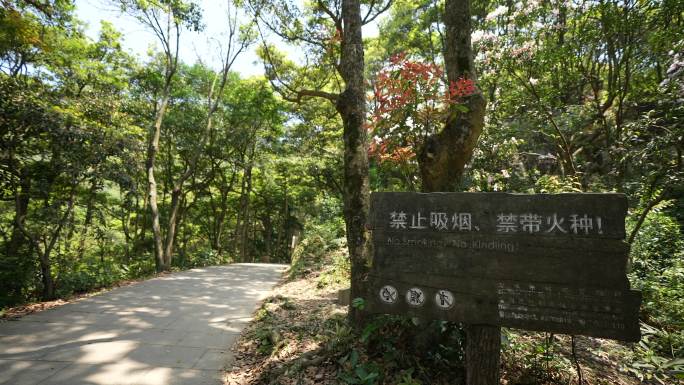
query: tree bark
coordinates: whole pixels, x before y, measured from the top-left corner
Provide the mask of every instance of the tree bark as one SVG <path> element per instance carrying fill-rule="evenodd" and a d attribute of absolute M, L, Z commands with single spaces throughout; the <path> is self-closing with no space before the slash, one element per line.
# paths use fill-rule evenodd
<path fill-rule="evenodd" d="M 16 258 L 22 248 L 26 238 L 21 230 L 23 226 L 28 210 L 30 198 L 29 192 L 31 187 L 31 178 L 29 174 L 28 167 L 23 166 L 19 172 L 19 185 L 15 192 L 15 214 L 13 223 L 12 234 L 7 249 L 7 256 L 14 258 Z"/>
<path fill-rule="evenodd" d="M 70 195 L 67 201 L 67 206 L 65 211 L 59 220 L 55 228 L 52 232 L 48 231 L 45 236 L 41 237 L 44 245 L 41 251 L 41 239 L 28 231 L 24 225 L 24 218 L 19 218 L 16 223 L 19 229 L 26 238 L 30 240 L 39 257 L 39 262 L 41 273 L 41 280 L 43 285 L 42 292 L 42 299 L 47 300 L 54 299 L 55 295 L 55 289 L 54 280 L 52 276 L 51 267 L 50 255 L 56 244 L 64 225 L 67 221 L 73 210 L 76 189 L 78 181 L 72 187 Z"/>
<path fill-rule="evenodd" d="M 75 183 L 67 202 L 67 206 L 65 211 L 53 233 L 51 238 L 46 239 L 46 244 L 40 260 L 41 268 L 43 275 L 43 281 L 44 285 L 43 290 L 43 295 L 44 299 L 55 299 L 55 292 L 54 281 L 51 274 L 51 265 L 50 256 L 52 251 L 57 243 L 62 229 L 72 212 L 74 205 L 77 183 Z M 39 246 L 36 250 L 40 250 Z"/>
<path fill-rule="evenodd" d="M 642 211 L 639 216 L 637 222 L 631 232 L 627 240 L 628 245 L 632 245 L 649 212 L 657 205 L 661 202 L 667 198 L 668 192 L 667 190 L 664 190 L 650 202 L 646 206 Z M 629 264 L 630 268 L 632 265 L 632 257 L 630 254 Z"/>
<path fill-rule="evenodd" d="M 270 263 L 271 259 L 272 246 L 273 230 L 273 225 L 272 220 L 268 212 L 260 218 L 263 226 L 263 239 L 265 248 L 265 252 L 262 258 L 261 257 L 261 262 Z"/>
<path fill-rule="evenodd" d="M 267 44 L 263 45 L 268 62 L 272 65 L 270 80 L 273 87 L 288 101 L 299 103 L 305 98 L 316 97 L 323 98 L 334 103 L 343 123 L 344 157 L 344 186 L 343 197 L 346 232 L 351 268 L 351 297 L 355 298 L 364 296 L 364 283 L 370 262 L 370 251 L 369 232 L 366 228 L 369 208 L 369 172 L 367 152 L 368 145 L 365 127 L 364 51 L 362 36 L 362 22 L 360 0 L 341 0 L 341 19 L 321 2 L 317 3 L 334 23 L 341 36 L 341 46 L 338 63 L 334 66 L 344 81 L 344 92 L 336 94 L 320 90 L 296 90 L 289 85 L 278 87 L 277 82 L 284 83 L 277 75 Z M 349 318 L 353 327 L 361 327 L 364 322 L 363 313 L 350 305 Z M 269 27 L 273 32 L 282 33 L 276 29 Z M 255 10 L 255 16 L 259 17 L 259 11 Z"/>
<path fill-rule="evenodd" d="M 466 384 L 471 385 L 499 385 L 500 347 L 501 332 L 499 326 L 481 325 L 466 325 Z"/>
<path fill-rule="evenodd" d="M 158 206 L 158 201 L 157 184 L 155 178 L 154 172 L 156 156 L 159 150 L 159 144 L 161 131 L 161 127 L 170 96 L 170 90 L 171 76 L 167 76 L 162 96 L 161 102 L 155 113 L 155 120 L 150 137 L 147 154 L 146 163 L 149 203 L 152 220 L 152 224 L 156 270 L 159 272 L 165 270 L 164 263 L 164 258 L 163 243 L 160 224 L 160 218 Z"/>
<path fill-rule="evenodd" d="M 160 272 L 169 268 L 165 264 L 163 238 L 160 223 L 160 215 L 158 205 L 158 191 L 155 176 L 155 163 L 159 148 L 161 128 L 170 99 L 172 82 L 178 67 L 178 56 L 181 22 L 170 4 L 163 4 L 160 10 L 167 14 L 165 28 L 159 22 L 153 10 L 141 9 L 147 24 L 154 32 L 162 45 L 165 57 L 164 80 L 160 103 L 156 105 L 154 123 L 151 129 L 146 160 L 146 167 L 148 194 L 152 222 L 153 238 L 156 270 Z"/>
<path fill-rule="evenodd" d="M 448 115 L 446 122 L 442 130 L 428 137 L 426 141 L 418 152 L 418 159 L 424 191 L 455 191 L 459 189 L 464 169 L 471 157 L 484 124 L 486 101 L 479 90 L 472 95 L 465 97 L 461 103 L 467 107 L 467 112 L 462 112 L 452 108 Z M 470 7 L 470 0 L 446 0 L 444 20 L 446 29 L 444 57 L 448 83 L 454 83 L 462 77 L 476 81 L 471 44 Z"/>
<path fill-rule="evenodd" d="M 218 179 L 220 184 L 216 187 L 219 191 L 219 201 L 215 202 L 214 194 L 210 194 L 209 201 L 213 213 L 209 220 L 209 224 L 211 228 L 209 236 L 213 251 L 214 250 L 220 255 L 223 251 L 223 244 L 222 240 L 228 208 L 228 194 L 232 190 L 236 178 L 237 172 L 232 172 L 229 183 L 226 179 L 224 171 L 219 166 L 217 176 L 211 179 L 215 180 Z"/>
<path fill-rule="evenodd" d="M 252 174 L 254 150 L 253 148 L 249 162 L 245 167 L 242 186 L 242 191 L 240 199 L 240 220 L 237 233 L 238 255 L 239 260 L 243 262 L 247 261 L 247 250 L 246 246 L 248 235 L 250 198 L 252 187 Z"/>
<path fill-rule="evenodd" d="M 83 229 L 79 237 L 79 243 L 77 249 L 77 259 L 80 261 L 83 257 L 85 250 L 85 245 L 89 232 L 92 221 L 94 209 L 94 201 L 98 188 L 98 184 L 95 176 L 91 181 L 91 185 L 87 195 L 86 212 L 84 222 Z"/>
<path fill-rule="evenodd" d="M 289 232 L 289 209 L 288 186 L 288 180 L 287 175 L 285 175 L 284 186 L 284 200 L 282 222 L 282 227 L 278 233 L 276 243 L 276 248 L 279 255 L 284 254 L 288 263 L 292 262 L 291 261 L 290 249 L 287 244 L 288 240 L 287 235 Z M 280 250 L 285 251 L 281 254 Z"/>
<path fill-rule="evenodd" d="M 484 124 L 486 101 L 479 90 L 472 95 L 465 97 L 462 102 L 467 108 L 466 113 L 452 108 L 442 130 L 428 138 L 418 153 L 418 161 L 421 174 L 423 192 L 455 191 L 461 189 L 461 181 L 466 164 L 471 158 Z M 451 84 L 464 77 L 476 82 L 471 43 L 471 16 L 469 0 L 446 0 L 444 20 L 446 31 L 444 53 L 447 80 Z M 499 385 L 500 338 L 500 326 L 468 325 L 466 329 L 466 376 L 468 385 Z M 419 334 L 419 338 L 427 340 L 431 339 L 431 329 L 426 329 L 424 335 Z"/>
<path fill-rule="evenodd" d="M 351 263 L 351 299 L 364 296 L 364 283 L 370 262 L 369 233 L 366 228 L 369 208 L 369 189 L 367 147 L 367 134 L 364 127 L 366 111 L 365 106 L 364 77 L 364 50 L 362 36 L 362 22 L 359 0 L 342 0 L 342 20 L 344 28 L 342 37 L 339 72 L 345 82 L 345 89 L 337 99 L 336 108 L 343 121 L 344 155 L 344 214 L 346 225 L 348 246 Z M 364 322 L 363 313 L 350 305 L 349 318 L 354 327 L 361 327 Z"/>
<path fill-rule="evenodd" d="M 173 256 L 175 238 L 178 221 L 178 214 L 180 206 L 182 191 L 182 185 L 174 185 L 171 195 L 171 209 L 169 215 L 164 246 L 163 263 L 164 261 L 164 270 L 170 270 Z"/>
<path fill-rule="evenodd" d="M 42 300 L 49 300 L 54 299 L 55 295 L 54 285 L 54 281 L 52 277 L 51 268 L 51 264 L 49 255 L 47 252 L 40 255 L 40 265 L 42 286 Z"/>

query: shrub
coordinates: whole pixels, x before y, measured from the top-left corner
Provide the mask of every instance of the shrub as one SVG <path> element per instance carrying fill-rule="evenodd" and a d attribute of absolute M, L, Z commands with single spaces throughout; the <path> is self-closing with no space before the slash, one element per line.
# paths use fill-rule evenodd
<path fill-rule="evenodd" d="M 291 277 L 295 277 L 300 275 L 304 272 L 321 266 L 327 253 L 346 246 L 346 242 L 343 237 L 345 232 L 342 219 L 336 219 L 308 226 L 305 228 L 303 240 L 296 246 L 292 254 L 291 265 Z"/>
<path fill-rule="evenodd" d="M 641 278 L 651 274 L 660 275 L 682 261 L 684 257 L 684 238 L 682 238 L 679 225 L 675 219 L 669 215 L 666 209 L 670 204 L 666 203 L 659 205 L 648 214 L 631 246 L 630 257 L 632 264 L 632 272 Z M 637 218 L 629 217 L 628 226 L 630 230 L 634 227 Z"/>
<path fill-rule="evenodd" d="M 658 379 L 667 381 L 670 375 L 684 376 L 684 370 L 676 369 L 672 363 L 684 356 L 684 244 L 679 225 L 666 209 L 669 205 L 665 203 L 658 206 L 648 214 L 637 236 L 631 246 L 630 258 L 632 270 L 629 275 L 634 288 L 642 291 L 642 318 L 645 322 L 642 326 L 642 340 L 635 347 L 631 365 L 628 370 L 643 379 Z M 636 219 L 629 217 L 628 228 L 633 228 Z"/>

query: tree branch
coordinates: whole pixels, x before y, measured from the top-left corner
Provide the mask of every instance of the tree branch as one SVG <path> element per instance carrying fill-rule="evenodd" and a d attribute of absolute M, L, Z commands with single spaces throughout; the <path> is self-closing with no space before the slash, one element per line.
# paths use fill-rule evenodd
<path fill-rule="evenodd" d="M 365 25 L 373 21 L 379 16 L 385 12 L 390 8 L 393 3 L 393 0 L 388 0 L 388 2 L 379 10 L 374 14 L 371 15 L 372 10 L 375 5 L 375 4 L 374 0 L 369 7 L 367 14 L 365 16 L 362 21 L 362 25 Z"/>
<path fill-rule="evenodd" d="M 339 94 L 316 90 L 309 90 L 305 89 L 296 91 L 297 96 L 296 101 L 300 103 L 303 98 L 312 97 L 318 97 L 326 99 L 334 103 L 339 99 Z"/>
<path fill-rule="evenodd" d="M 538 103 L 539 107 L 549 120 L 554 129 L 554 130 L 561 140 L 561 148 L 565 158 L 571 174 L 572 175 L 576 174 L 577 170 L 573 158 L 573 154 L 570 148 L 570 144 L 558 125 L 553 115 L 544 104 L 535 88 L 533 84 L 524 80 L 513 70 L 508 70 L 521 84 L 524 87 L 531 93 Z"/>
<path fill-rule="evenodd" d="M 267 76 L 269 82 L 276 92 L 277 91 L 283 99 L 290 102 L 299 103 L 306 97 L 319 97 L 324 98 L 334 103 L 336 103 L 339 97 L 339 94 L 316 90 L 295 90 L 287 83 L 279 77 L 276 66 L 273 61 L 268 46 L 258 23 L 256 23 L 262 42 L 267 61 L 271 68 L 273 76 Z M 297 96 L 290 96 L 283 92 L 283 88 L 288 92 Z M 281 87 L 276 84 L 273 78 L 279 82 L 284 87 Z"/>
<path fill-rule="evenodd" d="M 666 190 L 663 190 L 660 194 L 645 207 L 642 211 L 637 221 L 628 238 L 627 243 L 631 245 L 636 237 L 646 218 L 648 214 L 654 207 L 660 203 L 667 197 Z"/>
<path fill-rule="evenodd" d="M 317 0 L 317 4 L 321 10 L 325 13 L 332 19 L 336 26 L 337 27 L 341 27 L 342 23 L 342 22 L 339 16 L 331 11 L 323 2 L 322 0 Z"/>

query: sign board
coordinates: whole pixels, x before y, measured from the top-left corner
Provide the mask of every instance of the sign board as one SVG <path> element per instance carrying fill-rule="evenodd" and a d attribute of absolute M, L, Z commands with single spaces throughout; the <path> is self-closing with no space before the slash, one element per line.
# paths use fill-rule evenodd
<path fill-rule="evenodd" d="M 630 289 L 626 269 L 629 247 L 623 240 L 625 236 L 624 222 L 627 210 L 627 200 L 623 194 L 546 194 L 532 195 L 497 193 L 399 193 L 372 193 L 370 217 L 374 252 L 373 264 L 367 281 L 366 310 L 372 313 L 403 314 L 426 319 L 437 319 L 477 324 L 486 324 L 557 333 L 575 334 L 637 342 L 640 338 L 638 315 L 641 293 Z"/>

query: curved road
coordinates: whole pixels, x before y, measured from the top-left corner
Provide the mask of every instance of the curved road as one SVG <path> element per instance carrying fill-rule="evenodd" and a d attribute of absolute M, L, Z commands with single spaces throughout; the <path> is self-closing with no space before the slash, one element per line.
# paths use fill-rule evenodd
<path fill-rule="evenodd" d="M 191 270 L 145 281 L 24 317 L 18 320 L 0 323 L 0 384 L 81 385 L 192 385 L 201 384 L 216 385 L 221 383 L 221 369 L 232 360 L 229 350 L 261 301 L 278 281 L 287 266 L 270 264 L 232 264 Z"/>

